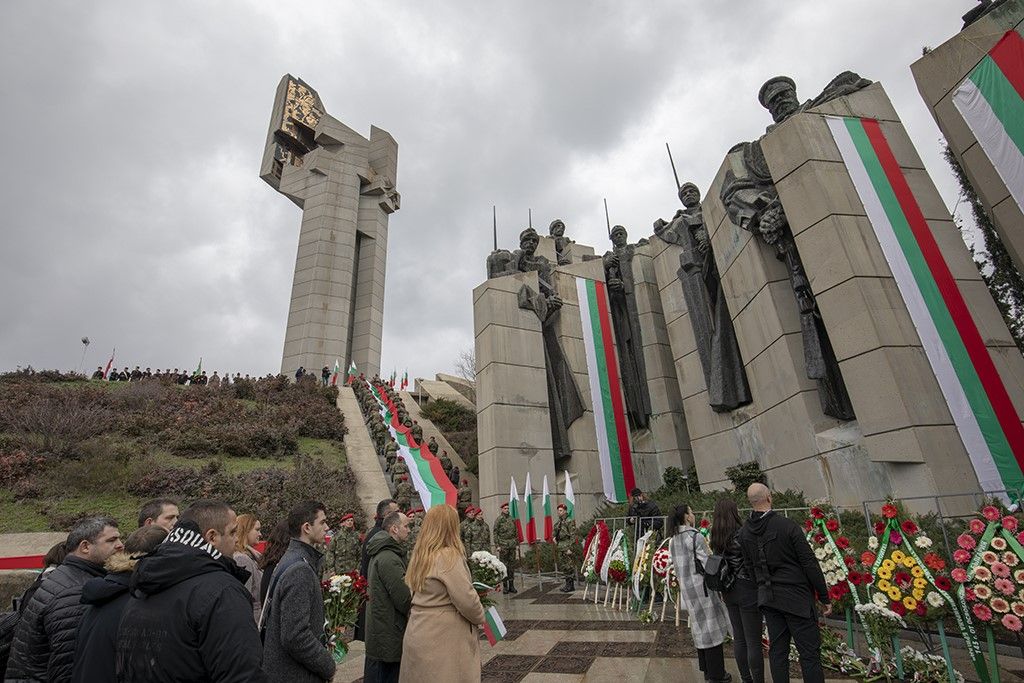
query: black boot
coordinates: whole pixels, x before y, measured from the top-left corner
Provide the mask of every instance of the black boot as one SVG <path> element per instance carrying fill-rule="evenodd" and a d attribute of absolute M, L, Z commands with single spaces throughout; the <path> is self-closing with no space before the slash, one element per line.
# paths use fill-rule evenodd
<path fill-rule="evenodd" d="M 568 592 L 575 592 L 575 577 L 569 577 L 568 580 Z"/>
<path fill-rule="evenodd" d="M 506 591 L 507 594 L 515 594 L 518 592 L 515 587 L 514 583 L 514 579 L 510 577 L 507 581 L 508 587 Z"/>
<path fill-rule="evenodd" d="M 570 587 L 571 578 L 566 577 L 563 586 L 560 591 L 564 593 L 568 593 L 573 592 L 574 589 Z"/>

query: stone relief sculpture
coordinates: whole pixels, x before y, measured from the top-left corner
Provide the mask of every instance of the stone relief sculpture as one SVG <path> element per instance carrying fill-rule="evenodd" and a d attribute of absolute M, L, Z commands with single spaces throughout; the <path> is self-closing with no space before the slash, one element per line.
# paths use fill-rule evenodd
<path fill-rule="evenodd" d="M 807 277 L 790 227 L 761 147 L 763 137 L 755 141 L 737 144 L 729 153 L 738 157 L 737 171 L 728 170 L 720 192 L 720 197 L 733 223 L 774 248 L 777 258 L 786 265 L 800 314 L 806 373 L 808 377 L 817 381 L 822 409 L 825 414 L 844 420 L 855 420 L 855 414 L 832 347 Z M 847 71 L 834 78 L 817 98 L 800 105 L 794 81 L 784 76 L 772 78 L 763 85 L 758 96 L 760 103 L 771 113 L 774 123 L 766 129 L 766 134 L 793 115 L 870 85 L 871 81 Z"/>
<path fill-rule="evenodd" d="M 564 236 L 566 228 L 564 222 L 560 219 L 556 219 L 549 225 L 549 235 L 554 238 L 557 257 L 557 265 L 567 265 L 571 264 L 571 257 L 568 251 L 568 247 L 574 241 Z"/>
<path fill-rule="evenodd" d="M 617 224 L 610 232 L 613 249 L 602 256 L 609 295 L 610 312 L 615 333 L 622 385 L 626 400 L 627 413 L 631 430 L 643 429 L 648 426 L 651 413 L 651 404 L 647 383 L 641 329 L 634 287 L 632 263 L 636 245 L 628 244 L 627 230 L 622 226 Z"/>
<path fill-rule="evenodd" d="M 685 208 L 678 210 L 671 222 L 658 219 L 654 224 L 654 234 L 666 242 L 682 247 L 677 275 L 682 287 L 708 392 L 708 403 L 715 412 L 727 412 L 751 402 L 750 390 L 730 314 L 721 285 L 719 273 L 702 214 L 699 189 L 692 183 L 686 182 L 679 188 L 679 197 Z"/>

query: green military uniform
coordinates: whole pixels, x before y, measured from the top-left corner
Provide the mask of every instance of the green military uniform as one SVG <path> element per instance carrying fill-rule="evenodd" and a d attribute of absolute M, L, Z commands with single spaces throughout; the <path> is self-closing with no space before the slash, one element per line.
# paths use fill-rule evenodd
<path fill-rule="evenodd" d="M 399 448 L 396 442 L 393 439 L 388 441 L 385 447 L 385 454 L 387 466 L 390 471 L 392 469 L 396 461 Z"/>
<path fill-rule="evenodd" d="M 419 422 L 414 422 L 410 430 L 411 433 L 416 442 L 417 443 L 421 443 L 423 438 L 423 430 L 422 426 L 417 423 Z"/>
<path fill-rule="evenodd" d="M 432 455 L 436 456 L 438 451 L 439 447 L 434 437 L 432 436 L 429 441 L 427 445 L 428 449 Z"/>
<path fill-rule="evenodd" d="M 559 515 L 553 529 L 553 535 L 557 545 L 558 560 L 562 565 L 565 581 L 562 592 L 571 592 L 575 590 L 574 586 L 577 560 L 576 556 L 578 543 L 576 525 L 574 521 L 563 515 L 565 507 L 560 504 L 558 509 Z"/>
<path fill-rule="evenodd" d="M 508 504 L 502 506 L 502 512 L 496 520 L 493 529 L 493 537 L 497 550 L 499 558 L 505 565 L 507 569 L 507 576 L 504 582 L 504 592 L 509 595 L 517 592 L 514 585 L 514 574 L 517 557 L 518 545 L 518 537 L 514 521 L 508 513 Z"/>
<path fill-rule="evenodd" d="M 470 506 L 472 499 L 472 492 L 468 485 L 467 481 L 464 479 L 462 485 L 458 488 L 457 509 L 461 517 L 465 517 L 466 509 Z"/>
<path fill-rule="evenodd" d="M 397 459 L 391 469 L 391 473 L 392 481 L 395 482 L 401 481 L 402 476 L 408 475 L 409 471 L 408 465 L 405 463 L 404 459 Z"/>
<path fill-rule="evenodd" d="M 452 462 L 446 451 L 443 451 L 441 456 L 439 457 L 439 461 L 443 469 L 446 474 L 450 474 L 451 470 L 453 466 Z"/>
<path fill-rule="evenodd" d="M 407 557 L 411 558 L 411 554 L 414 548 L 415 543 L 422 526 L 422 516 L 418 514 L 421 510 L 417 510 L 410 524 L 410 532 L 405 544 L 405 546 Z"/>
<path fill-rule="evenodd" d="M 407 509 L 410 507 L 415 491 L 412 485 L 405 479 L 399 481 L 395 488 L 394 500 L 400 509 Z"/>
<path fill-rule="evenodd" d="M 473 545 L 473 551 L 491 551 L 491 537 L 490 530 L 482 516 L 482 512 L 478 512 L 478 516 L 472 521 L 471 534 L 471 541 Z"/>
<path fill-rule="evenodd" d="M 460 539 L 462 540 L 465 550 L 467 558 L 472 554 L 471 547 L 471 540 L 472 520 L 467 517 L 460 522 Z"/>
<path fill-rule="evenodd" d="M 359 531 L 342 526 L 332 538 L 327 550 L 324 566 L 324 578 L 336 574 L 340 574 L 359 569 L 360 563 L 361 542 L 359 538 Z"/>

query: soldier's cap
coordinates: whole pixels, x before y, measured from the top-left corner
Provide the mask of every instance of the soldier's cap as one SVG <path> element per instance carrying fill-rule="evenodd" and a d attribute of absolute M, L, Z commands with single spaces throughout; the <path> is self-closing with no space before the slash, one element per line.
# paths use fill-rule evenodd
<path fill-rule="evenodd" d="M 556 509 L 563 510 L 567 510 L 567 506 L 564 504 L 558 504 Z"/>
<path fill-rule="evenodd" d="M 620 232 L 624 234 L 628 231 L 621 225 L 617 225 L 611 228 L 610 235 L 612 236 Z"/>
<path fill-rule="evenodd" d="M 401 477 L 401 481 L 406 481 L 408 480 L 408 476 L 406 475 L 402 475 Z"/>
<path fill-rule="evenodd" d="M 354 513 L 348 512 L 350 513 L 346 513 L 340 518 L 340 523 L 343 523 L 348 520 L 354 518 Z"/>
<path fill-rule="evenodd" d="M 694 183 L 690 182 L 686 182 L 681 185 L 679 189 L 679 193 L 681 193 L 685 190 L 691 188 L 699 194 L 699 189 Z"/>
<path fill-rule="evenodd" d="M 763 107 L 767 108 L 768 102 L 781 92 L 788 90 L 796 90 L 796 85 L 792 78 L 784 76 L 776 76 L 765 82 L 760 89 L 758 95 L 758 100 Z"/>
<path fill-rule="evenodd" d="M 509 508 L 509 504 L 508 502 L 504 502 L 500 507 L 502 510 L 507 509 Z"/>
<path fill-rule="evenodd" d="M 463 479 L 462 482 L 462 484 L 468 484 L 468 479 Z"/>
<path fill-rule="evenodd" d="M 531 236 L 539 239 L 539 236 L 535 229 L 531 228 L 527 228 L 520 233 L 519 238 L 520 242 L 527 237 Z"/>

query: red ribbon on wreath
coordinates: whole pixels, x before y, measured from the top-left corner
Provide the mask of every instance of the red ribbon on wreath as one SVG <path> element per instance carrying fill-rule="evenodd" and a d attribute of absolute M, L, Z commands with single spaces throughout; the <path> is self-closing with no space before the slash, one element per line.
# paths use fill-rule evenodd
<path fill-rule="evenodd" d="M 596 535 L 597 539 L 597 551 L 594 564 L 595 571 L 601 566 L 610 544 L 610 534 L 606 524 L 603 520 L 598 520 L 589 532 L 584 544 L 583 557 L 587 557 L 589 552 L 590 546 Z"/>

